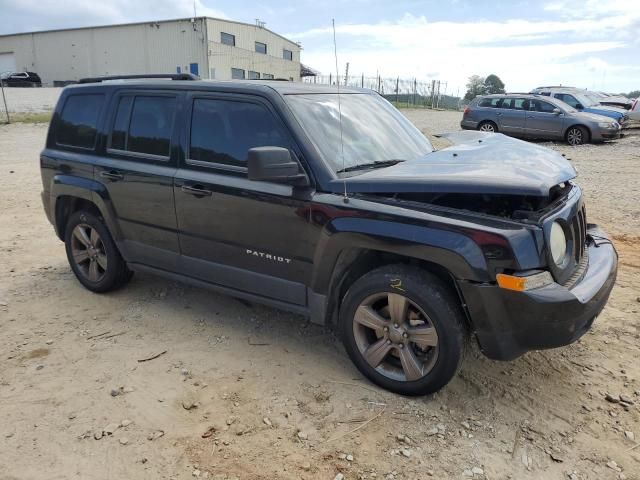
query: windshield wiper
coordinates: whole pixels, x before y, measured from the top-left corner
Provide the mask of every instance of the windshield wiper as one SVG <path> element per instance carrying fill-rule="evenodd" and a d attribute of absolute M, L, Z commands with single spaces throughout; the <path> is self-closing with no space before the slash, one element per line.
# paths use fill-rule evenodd
<path fill-rule="evenodd" d="M 341 173 L 359 170 L 372 169 L 377 168 L 381 168 L 391 166 L 405 161 L 406 160 L 395 159 L 391 160 L 387 160 L 377 161 L 349 166 L 337 171 L 336 173 Z"/>

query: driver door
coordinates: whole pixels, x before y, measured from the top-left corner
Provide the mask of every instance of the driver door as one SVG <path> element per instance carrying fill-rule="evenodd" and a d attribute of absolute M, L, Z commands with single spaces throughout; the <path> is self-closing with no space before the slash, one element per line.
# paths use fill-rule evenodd
<path fill-rule="evenodd" d="M 184 135 L 185 159 L 175 176 L 174 190 L 181 254 L 181 266 L 185 275 L 271 299 L 301 305 L 306 305 L 306 284 L 310 278 L 313 250 L 313 230 L 308 220 L 311 195 L 311 188 L 251 180 L 247 179 L 247 155 L 250 148 L 262 146 L 274 146 L 287 148 L 299 157 L 292 140 L 271 106 L 260 98 L 240 95 L 193 93 L 188 99 L 190 125 Z"/>

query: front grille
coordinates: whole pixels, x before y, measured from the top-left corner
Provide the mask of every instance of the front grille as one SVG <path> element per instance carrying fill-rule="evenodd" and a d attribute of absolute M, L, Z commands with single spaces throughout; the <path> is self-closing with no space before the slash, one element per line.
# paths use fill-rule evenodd
<path fill-rule="evenodd" d="M 573 243 L 573 251 L 572 253 L 574 262 L 571 262 L 568 269 L 573 269 L 570 276 L 561 284 L 568 288 L 572 288 L 575 284 L 581 280 L 588 266 L 588 257 L 586 247 L 587 225 L 586 214 L 586 210 L 584 204 L 577 212 L 571 220 L 570 224 L 571 236 Z"/>
<path fill-rule="evenodd" d="M 580 264 L 585 252 L 586 244 L 586 234 L 587 230 L 586 215 L 586 210 L 583 204 L 571 222 L 571 228 L 574 245 L 573 253 L 575 258 L 576 264 Z"/>

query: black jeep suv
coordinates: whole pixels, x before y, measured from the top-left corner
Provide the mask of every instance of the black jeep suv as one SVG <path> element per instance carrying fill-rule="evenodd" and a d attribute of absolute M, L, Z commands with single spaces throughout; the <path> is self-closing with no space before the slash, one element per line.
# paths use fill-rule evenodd
<path fill-rule="evenodd" d="M 439 390 L 457 373 L 468 336 L 474 337 L 487 357 L 508 361 L 530 350 L 563 346 L 581 338 L 604 307 L 616 278 L 617 254 L 604 233 L 587 221 L 581 189 L 572 182 L 576 171 L 559 153 L 497 134 L 459 132 L 449 136 L 453 146 L 439 151 L 402 115 L 376 92 L 284 82 L 202 81 L 183 75 L 160 79 L 87 79 L 62 91 L 41 157 L 44 210 L 64 244 L 70 265 L 81 284 L 95 292 L 106 292 L 125 285 L 135 271 L 152 273 L 297 312 L 320 324 L 335 324 L 354 363 L 365 376 L 387 389 L 404 394 L 423 394 Z"/>

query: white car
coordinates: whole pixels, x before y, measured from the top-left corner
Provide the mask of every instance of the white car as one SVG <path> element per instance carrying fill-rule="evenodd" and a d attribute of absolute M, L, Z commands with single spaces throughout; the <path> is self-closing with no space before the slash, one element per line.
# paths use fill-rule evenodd
<path fill-rule="evenodd" d="M 628 112 L 628 116 L 630 120 L 639 121 L 640 121 L 640 98 L 634 101 L 632 108 Z"/>

